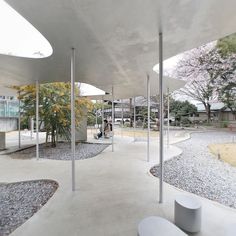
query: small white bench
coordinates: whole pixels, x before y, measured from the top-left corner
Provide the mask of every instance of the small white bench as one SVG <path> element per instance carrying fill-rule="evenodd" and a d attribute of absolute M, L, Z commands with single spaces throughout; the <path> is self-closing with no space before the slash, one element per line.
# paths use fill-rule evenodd
<path fill-rule="evenodd" d="M 138 236 L 187 236 L 187 234 L 186 234 L 177 227 L 174 224 L 163 218 L 155 216 L 151 216 L 144 219 L 139 223 L 138 228 Z"/>
<path fill-rule="evenodd" d="M 195 198 L 191 196 L 184 195 L 180 195 L 176 197 L 175 202 L 175 224 L 182 229 L 188 232 L 195 233 L 200 231 L 201 227 L 201 203 Z"/>

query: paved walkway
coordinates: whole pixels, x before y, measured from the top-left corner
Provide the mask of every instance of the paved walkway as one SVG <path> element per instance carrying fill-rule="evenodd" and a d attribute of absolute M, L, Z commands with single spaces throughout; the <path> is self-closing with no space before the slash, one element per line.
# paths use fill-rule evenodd
<path fill-rule="evenodd" d="M 7 132 L 6 135 L 6 150 L 2 151 L 0 151 L 1 154 L 6 153 L 13 152 L 19 149 L 19 143 L 18 141 L 19 135 L 18 131 L 14 131 L 10 132 Z M 21 148 L 27 147 L 28 146 L 32 146 L 36 144 L 36 133 L 32 133 L 32 135 L 30 131 L 21 131 Z M 45 142 L 46 133 L 44 132 L 40 132 L 39 135 L 39 143 L 41 143 Z"/>
<path fill-rule="evenodd" d="M 111 147 L 107 148 L 104 152 L 94 158 L 78 161 L 76 161 L 76 192 L 71 192 L 71 163 L 67 161 L 43 160 L 36 161 L 35 159 L 27 160 L 17 160 L 9 158 L 9 156 L 0 156 L 0 182 L 10 182 L 44 178 L 57 180 L 59 184 L 58 190 L 45 206 L 24 224 L 12 233 L 12 236 L 90 236 L 137 236 L 137 226 L 140 220 L 147 216 L 154 215 L 158 215 L 173 221 L 174 198 L 178 194 L 183 192 L 167 184 L 164 185 L 164 204 L 158 204 L 158 179 L 149 174 L 149 170 L 153 163 L 158 161 L 158 149 L 155 141 L 151 141 L 151 157 L 152 163 L 146 163 L 146 142 L 133 142 L 133 138 L 127 137 L 115 137 L 115 152 L 111 152 Z M 225 236 L 225 227 L 229 224 L 236 222 L 236 211 L 211 201 L 198 197 L 202 201 L 203 207 L 203 220 L 202 231 L 194 235 Z M 166 157 L 169 158 L 174 155 L 178 154 L 181 150 L 171 146 L 167 153 Z M 177 136 L 173 135 L 173 140 L 177 140 Z"/>

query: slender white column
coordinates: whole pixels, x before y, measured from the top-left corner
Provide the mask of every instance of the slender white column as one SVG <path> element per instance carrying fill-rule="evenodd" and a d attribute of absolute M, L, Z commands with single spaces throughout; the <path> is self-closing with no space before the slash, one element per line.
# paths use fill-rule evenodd
<path fill-rule="evenodd" d="M 19 108 L 18 113 L 19 111 L 18 118 L 18 147 L 21 148 L 21 110 L 20 105 L 21 107 L 20 94 L 20 90 L 18 94 L 19 98 L 18 100 L 19 102 Z"/>
<path fill-rule="evenodd" d="M 169 149 L 169 135 L 170 121 L 169 123 L 170 117 L 170 105 L 169 92 L 169 88 L 167 88 L 167 146 Z"/>
<path fill-rule="evenodd" d="M 112 152 L 114 152 L 114 89 L 112 85 Z"/>
<path fill-rule="evenodd" d="M 134 99 L 134 109 L 133 107 L 134 111 L 134 125 L 133 123 L 134 131 L 134 143 L 136 140 L 136 109 L 135 96 Z"/>
<path fill-rule="evenodd" d="M 121 99 L 121 135 L 123 138 L 123 134 L 124 120 L 124 110 L 123 103 L 123 99 Z"/>
<path fill-rule="evenodd" d="M 39 84 L 37 79 L 36 82 L 36 159 L 39 160 Z"/>
<path fill-rule="evenodd" d="M 159 133 L 159 163 L 160 167 L 159 180 L 159 202 L 162 203 L 163 203 L 163 170 L 164 165 L 163 146 L 163 125 L 164 127 L 163 117 L 163 73 L 163 36 L 161 31 L 159 34 L 159 102 L 160 100 L 159 109 Z"/>
<path fill-rule="evenodd" d="M 104 98 L 102 95 L 102 125 L 101 123 L 102 127 L 102 137 L 104 140 Z"/>
<path fill-rule="evenodd" d="M 34 125 L 34 120 L 31 116 L 30 120 L 31 128 L 31 132 L 30 130 L 31 134 L 31 141 L 33 139 Z"/>
<path fill-rule="evenodd" d="M 147 105 L 148 113 L 147 122 L 148 126 L 147 129 L 148 127 L 147 138 L 147 160 L 149 163 L 150 159 L 150 82 L 149 75 L 147 75 Z"/>
<path fill-rule="evenodd" d="M 96 130 L 98 127 L 98 123 L 97 110 L 97 99 L 96 101 Z"/>
<path fill-rule="evenodd" d="M 7 117 L 7 110 L 8 108 L 7 103 L 8 105 L 7 99 L 4 103 L 4 116 Z"/>
<path fill-rule="evenodd" d="M 72 156 L 71 154 L 72 166 L 72 191 L 75 191 L 75 50 L 73 47 L 71 50 L 71 148 Z"/>

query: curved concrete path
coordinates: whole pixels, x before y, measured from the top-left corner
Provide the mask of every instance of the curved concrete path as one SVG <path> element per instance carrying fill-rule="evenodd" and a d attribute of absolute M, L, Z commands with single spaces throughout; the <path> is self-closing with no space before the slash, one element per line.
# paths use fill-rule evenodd
<path fill-rule="evenodd" d="M 133 138 L 115 137 L 115 152 L 111 152 L 111 147 L 107 148 L 104 152 L 94 158 L 78 161 L 76 161 L 76 181 L 77 191 L 71 192 L 71 163 L 67 161 L 41 160 L 17 160 L 9 158 L 9 156 L 0 156 L 0 182 L 11 182 L 23 180 L 47 178 L 56 180 L 59 184 L 59 189 L 49 201 L 46 205 L 24 224 L 14 231 L 11 235 L 16 236 L 94 236 L 128 236 L 137 235 L 137 226 L 141 219 L 148 216 L 153 215 L 161 216 L 173 222 L 174 197 L 178 194 L 183 192 L 167 184 L 164 185 L 164 204 L 158 204 L 158 179 L 149 174 L 149 170 L 153 163 L 146 163 L 146 143 L 142 142 L 133 142 Z M 202 231 L 196 235 L 208 235 L 221 236 L 225 235 L 225 225 L 236 222 L 236 211 L 205 199 L 199 198 L 202 202 L 203 206 L 203 222 Z M 157 145 L 156 141 L 151 141 L 151 157 L 154 162 L 158 154 Z M 169 158 L 181 150 L 171 147 L 167 157 Z"/>

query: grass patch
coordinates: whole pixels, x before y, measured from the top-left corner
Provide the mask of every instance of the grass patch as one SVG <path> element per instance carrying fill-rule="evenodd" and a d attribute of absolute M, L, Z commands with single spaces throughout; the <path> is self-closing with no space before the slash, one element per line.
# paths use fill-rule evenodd
<path fill-rule="evenodd" d="M 230 164 L 235 167 L 236 167 L 236 143 L 225 143 L 221 144 L 210 144 L 208 147 L 211 153 L 212 153 L 218 157 L 220 157 L 220 159 Z"/>

